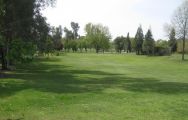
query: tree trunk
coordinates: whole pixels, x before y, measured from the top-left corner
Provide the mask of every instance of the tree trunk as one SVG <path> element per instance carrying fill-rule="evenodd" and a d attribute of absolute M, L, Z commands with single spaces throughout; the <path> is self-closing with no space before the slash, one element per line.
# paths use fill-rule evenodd
<path fill-rule="evenodd" d="M 96 53 L 99 53 L 99 49 L 97 45 L 96 48 Z"/>
<path fill-rule="evenodd" d="M 6 52 L 6 56 L 8 56 L 4 59 L 6 59 L 6 63 L 8 69 L 10 65 L 9 52 L 9 40 L 7 40 Z"/>
<path fill-rule="evenodd" d="M 185 60 L 185 56 L 184 58 L 185 54 L 185 41 L 186 37 L 185 39 L 186 34 L 186 30 L 184 28 L 183 41 L 183 45 L 182 56 L 182 60 Z M 186 27 L 186 24 L 185 25 Z"/>
<path fill-rule="evenodd" d="M 85 52 L 87 53 L 87 48 L 85 48 Z"/>
<path fill-rule="evenodd" d="M 186 33 L 187 23 L 187 19 L 184 26 L 184 28 L 183 41 L 183 47 L 182 56 L 182 60 L 185 60 L 185 45 Z"/>
<path fill-rule="evenodd" d="M 99 52 L 97 48 L 96 51 L 97 54 Z"/>
<path fill-rule="evenodd" d="M 185 56 L 184 58 L 185 54 L 185 36 L 183 39 L 183 45 L 182 56 L 182 60 L 185 60 Z"/>
<path fill-rule="evenodd" d="M 1 60 L 2 66 L 2 70 L 8 70 L 8 68 L 5 54 L 5 51 L 2 47 L 1 50 Z"/>

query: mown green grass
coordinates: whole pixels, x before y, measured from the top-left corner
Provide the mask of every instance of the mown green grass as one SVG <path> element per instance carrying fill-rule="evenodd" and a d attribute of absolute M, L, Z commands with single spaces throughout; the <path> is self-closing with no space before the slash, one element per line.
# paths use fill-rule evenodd
<path fill-rule="evenodd" d="M 9 72 L 3 75 L 4 78 L 0 78 L 0 120 L 80 120 L 188 120 L 188 61 L 181 62 L 181 56 L 177 55 L 162 57 L 157 57 L 137 56 L 132 54 L 128 55 L 108 54 L 76 54 L 64 54 L 61 56 L 48 59 L 41 58 L 36 60 L 31 64 L 26 64 L 19 66 L 17 70 L 13 72 Z"/>

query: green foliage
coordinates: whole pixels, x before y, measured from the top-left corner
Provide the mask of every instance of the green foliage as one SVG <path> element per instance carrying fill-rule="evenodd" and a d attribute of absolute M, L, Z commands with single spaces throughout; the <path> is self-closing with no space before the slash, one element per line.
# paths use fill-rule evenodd
<path fill-rule="evenodd" d="M 36 32 L 35 36 L 34 40 L 35 39 L 37 46 L 37 50 L 41 53 L 45 53 L 47 48 L 46 47 L 47 42 L 50 42 L 48 41 L 47 41 L 49 37 L 50 27 L 46 22 L 46 18 L 39 15 L 37 15 L 35 21 L 36 26 L 35 24 L 36 31 L 34 32 Z"/>
<path fill-rule="evenodd" d="M 62 50 L 63 49 L 62 38 L 62 27 L 60 26 L 58 27 L 52 27 L 52 31 L 51 29 L 52 34 L 52 38 L 54 46 L 54 49 L 58 51 Z"/>
<path fill-rule="evenodd" d="M 171 50 L 169 46 L 169 42 L 165 40 L 157 40 L 155 43 L 155 45 L 154 52 L 156 56 L 161 56 L 170 55 L 171 54 Z"/>
<path fill-rule="evenodd" d="M 134 41 L 135 45 L 135 50 L 137 55 L 141 54 L 143 52 L 142 49 L 144 38 L 143 30 L 142 29 L 141 25 L 140 25 L 137 30 L 137 32 L 135 36 L 135 43 Z"/>
<path fill-rule="evenodd" d="M 80 51 L 81 53 L 83 51 L 84 47 L 84 40 L 83 39 L 79 39 L 77 43 L 78 44 L 78 48 Z"/>
<path fill-rule="evenodd" d="M 78 44 L 76 40 L 71 40 L 70 43 L 71 47 L 73 52 L 77 52 L 78 48 Z"/>
<path fill-rule="evenodd" d="M 126 40 L 127 44 L 127 53 L 131 52 L 132 50 L 132 46 L 131 41 L 129 35 L 129 34 L 128 32 Z"/>
<path fill-rule="evenodd" d="M 131 44 L 131 50 L 132 52 L 136 51 L 136 45 L 135 38 L 130 38 Z"/>
<path fill-rule="evenodd" d="M 168 41 L 164 40 L 160 40 L 162 39 L 158 40 L 155 42 L 155 46 L 159 47 L 168 48 L 169 46 L 169 45 Z"/>
<path fill-rule="evenodd" d="M 68 40 L 64 39 L 63 42 L 65 51 L 69 51 L 71 48 L 70 40 Z"/>
<path fill-rule="evenodd" d="M 51 38 L 49 36 L 44 44 L 45 48 L 45 52 L 44 50 L 45 54 L 49 54 L 48 55 L 54 51 L 54 44 Z"/>
<path fill-rule="evenodd" d="M 81 49 L 80 47 L 82 47 L 82 43 L 78 40 L 64 40 L 64 47 L 65 51 L 69 52 L 71 49 L 73 52 L 77 52 L 79 47 Z"/>
<path fill-rule="evenodd" d="M 103 52 L 108 49 L 109 49 L 110 45 L 110 39 L 111 37 L 108 27 L 98 24 L 96 25 L 89 23 L 85 26 L 85 30 L 87 34 L 86 33 L 86 38 L 89 42 L 90 40 L 90 43 L 92 46 L 96 51 L 97 54 L 99 51 L 100 50 L 104 51 Z"/>
<path fill-rule="evenodd" d="M 87 49 L 89 48 L 89 43 L 85 37 L 86 36 L 83 36 L 79 38 L 77 42 L 79 50 L 81 51 L 79 52 L 83 52 L 83 50 L 84 48 L 87 53 Z"/>
<path fill-rule="evenodd" d="M 23 61 L 28 58 L 30 58 L 33 53 L 33 49 L 34 51 L 37 45 L 37 47 L 39 51 L 43 51 L 45 48 L 42 47 L 45 42 L 47 35 L 48 37 L 49 26 L 46 22 L 46 18 L 42 17 L 41 10 L 42 9 L 54 2 L 56 0 L 0 0 L 0 33 L 3 37 L 3 44 L 1 40 L 1 53 L 2 69 L 8 69 L 9 63 L 13 64 L 13 62 L 18 61 Z M 13 56 L 19 56 L 13 59 Z M 31 53 L 27 50 L 30 49 Z M 14 40 L 18 38 L 19 38 L 19 40 Z M 15 41 L 19 42 L 15 44 Z M 24 48 L 28 46 L 28 49 Z"/>
<path fill-rule="evenodd" d="M 150 29 L 149 29 L 145 36 L 145 39 L 143 45 L 143 50 L 145 54 L 150 55 L 154 55 L 154 53 L 155 41 L 154 41 L 152 33 Z"/>
<path fill-rule="evenodd" d="M 120 37 L 115 38 L 114 43 L 116 51 L 120 53 L 122 52 L 123 49 L 124 51 L 125 46 L 125 42 L 126 38 L 122 36 Z"/>
<path fill-rule="evenodd" d="M 17 39 L 13 40 L 10 44 L 11 48 L 10 49 L 9 56 L 8 54 L 7 58 L 8 56 L 11 61 L 11 64 L 14 64 L 20 62 L 30 62 L 28 61 L 32 60 L 36 50 L 36 46 L 31 42 L 24 42 L 24 41 L 20 39 Z"/>
<path fill-rule="evenodd" d="M 86 38 L 85 36 L 82 40 L 81 38 L 82 42 L 82 46 L 85 50 L 87 53 L 87 51 L 90 47 L 91 46 L 89 42 Z"/>
<path fill-rule="evenodd" d="M 169 47 L 164 48 L 166 47 L 155 46 L 157 47 L 154 47 L 154 55 L 157 56 L 164 56 L 171 55 L 171 51 Z"/>
<path fill-rule="evenodd" d="M 104 36 L 106 35 L 102 35 L 101 41 L 100 45 L 101 43 L 101 49 L 103 52 L 109 50 L 110 46 L 110 40 L 109 39 L 111 38 Z"/>

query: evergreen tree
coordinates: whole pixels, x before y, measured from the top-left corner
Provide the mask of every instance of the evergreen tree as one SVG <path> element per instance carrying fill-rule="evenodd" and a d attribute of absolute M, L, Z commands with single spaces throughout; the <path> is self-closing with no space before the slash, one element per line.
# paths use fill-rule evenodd
<path fill-rule="evenodd" d="M 155 42 L 153 38 L 153 36 L 151 30 L 152 29 L 149 29 L 145 36 L 145 40 L 143 44 L 143 48 L 144 52 L 148 55 L 154 55 L 154 52 Z"/>
<path fill-rule="evenodd" d="M 140 25 L 137 30 L 137 32 L 135 36 L 135 46 L 136 54 L 139 55 L 142 53 L 142 47 L 144 39 L 144 36 L 143 31 L 141 25 Z"/>
<path fill-rule="evenodd" d="M 132 51 L 131 42 L 129 35 L 129 32 L 127 35 L 127 40 L 126 38 L 127 42 L 127 53 L 131 52 Z"/>
<path fill-rule="evenodd" d="M 123 42 L 127 39 L 125 37 L 121 36 L 116 38 L 115 38 L 114 42 L 116 51 L 119 53 L 123 52 L 121 51 L 124 50 L 125 46 L 125 42 Z"/>

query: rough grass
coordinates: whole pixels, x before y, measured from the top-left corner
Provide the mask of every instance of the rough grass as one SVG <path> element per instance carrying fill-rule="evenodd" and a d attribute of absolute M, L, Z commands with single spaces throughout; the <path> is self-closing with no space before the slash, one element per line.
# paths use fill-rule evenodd
<path fill-rule="evenodd" d="M 36 60 L 31 64 L 20 65 L 16 71 L 7 73 L 0 80 L 0 120 L 188 120 L 188 61 L 181 62 L 181 56 L 176 55 L 165 57 L 158 57 L 136 56 L 132 54 L 128 55 L 108 54 L 64 54 L 64 55 L 47 59 L 41 58 Z"/>

